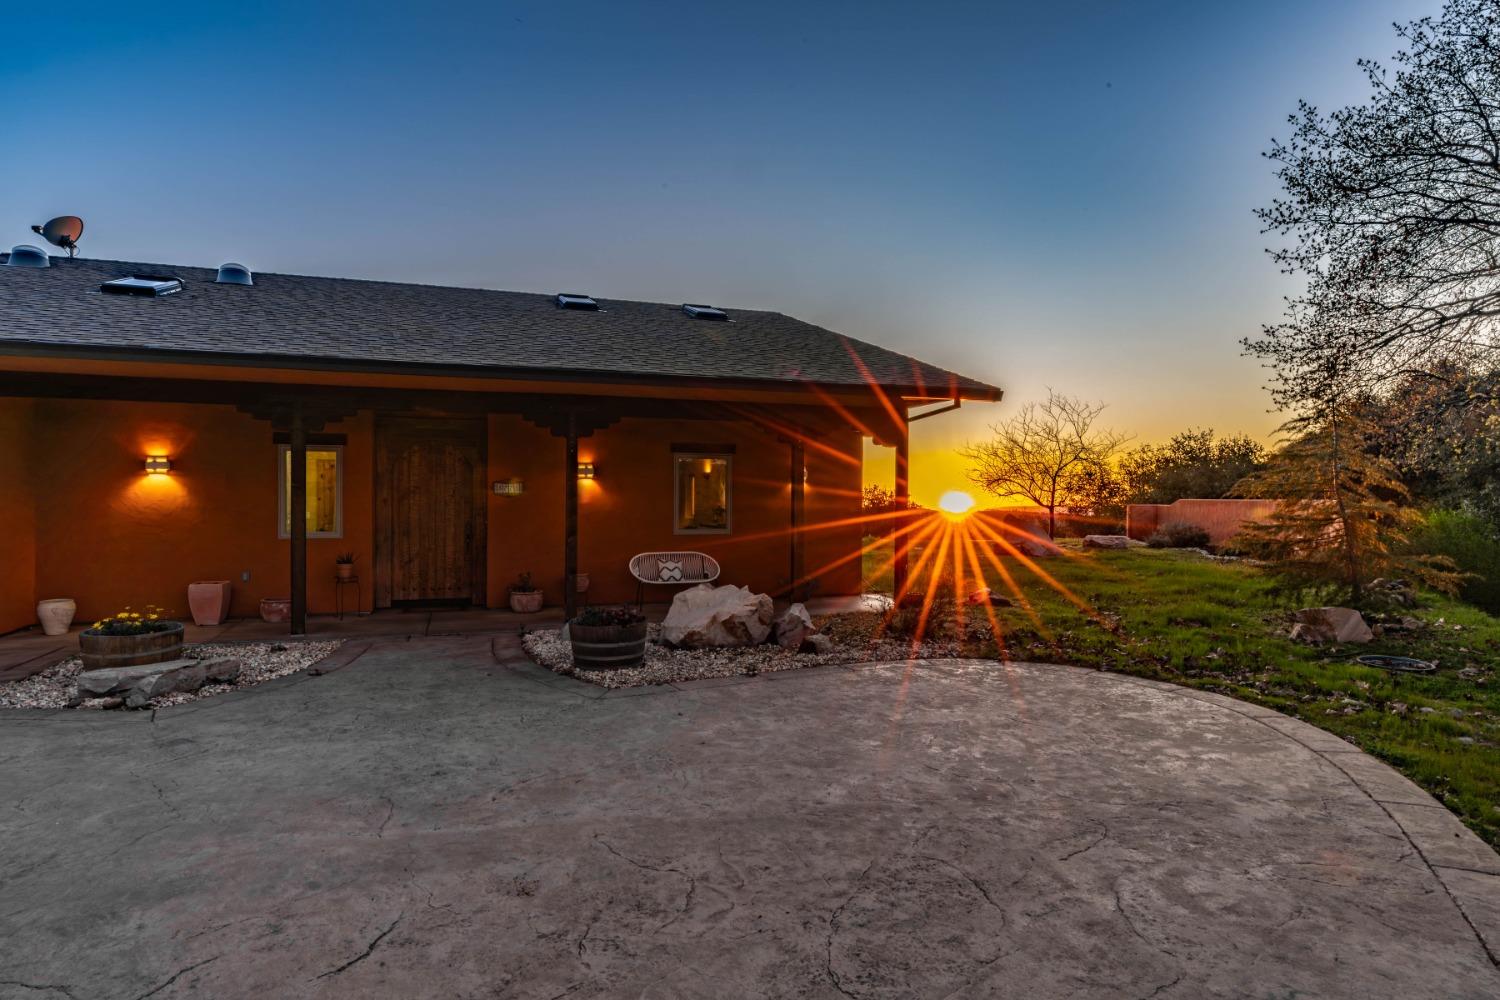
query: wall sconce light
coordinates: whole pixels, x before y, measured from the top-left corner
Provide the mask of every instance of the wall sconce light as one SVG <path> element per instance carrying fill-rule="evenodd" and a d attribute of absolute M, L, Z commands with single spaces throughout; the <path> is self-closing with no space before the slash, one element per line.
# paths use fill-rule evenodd
<path fill-rule="evenodd" d="M 495 481 L 492 485 L 492 491 L 495 495 L 504 496 L 515 496 L 522 495 L 524 491 L 524 481 L 518 477 L 503 481 Z"/>
<path fill-rule="evenodd" d="M 170 472 L 171 468 L 171 461 L 169 457 L 165 456 L 147 456 L 144 461 L 144 471 L 148 474 L 162 474 Z"/>
<path fill-rule="evenodd" d="M 577 477 L 581 480 L 592 480 L 596 479 L 596 463 L 591 462 L 579 462 L 577 466 Z"/>

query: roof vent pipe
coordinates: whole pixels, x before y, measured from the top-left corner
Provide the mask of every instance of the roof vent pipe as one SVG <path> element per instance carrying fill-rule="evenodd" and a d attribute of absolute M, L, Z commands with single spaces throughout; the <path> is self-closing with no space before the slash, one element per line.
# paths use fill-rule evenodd
<path fill-rule="evenodd" d="M 216 283 L 225 284 L 243 285 L 248 286 L 254 284 L 251 270 L 244 265 L 233 262 L 227 262 L 220 266 L 217 273 Z"/>
<path fill-rule="evenodd" d="M 8 257 L 6 264 L 11 267 L 44 268 L 50 267 L 50 257 L 44 250 L 33 245 L 23 245 L 14 246 Z"/>

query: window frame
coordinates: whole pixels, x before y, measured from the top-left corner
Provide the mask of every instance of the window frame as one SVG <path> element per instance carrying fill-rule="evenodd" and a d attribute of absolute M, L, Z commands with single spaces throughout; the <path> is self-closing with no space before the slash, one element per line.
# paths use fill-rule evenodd
<path fill-rule="evenodd" d="M 673 504 L 671 512 L 673 534 L 690 536 L 705 535 L 727 535 L 732 533 L 733 526 L 734 488 L 734 452 L 674 451 L 671 456 L 671 472 L 673 483 Z M 678 474 L 680 460 L 700 460 L 704 459 L 721 460 L 726 464 L 725 478 L 726 484 L 725 527 L 720 528 L 683 528 L 680 524 L 682 479 Z"/>
<path fill-rule="evenodd" d="M 335 527 L 332 532 L 320 531 L 308 531 L 306 537 L 310 539 L 343 538 L 344 464 L 345 445 L 339 444 L 309 443 L 306 450 L 310 452 L 324 452 L 331 451 L 335 453 Z M 287 478 L 291 444 L 278 443 L 276 458 L 277 480 L 277 539 L 282 540 L 290 538 L 289 517 L 290 482 Z"/>

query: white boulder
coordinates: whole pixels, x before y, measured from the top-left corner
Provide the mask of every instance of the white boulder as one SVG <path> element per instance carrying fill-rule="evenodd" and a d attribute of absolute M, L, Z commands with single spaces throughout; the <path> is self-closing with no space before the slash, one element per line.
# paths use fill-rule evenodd
<path fill-rule="evenodd" d="M 1301 641 L 1351 643 L 1366 643 L 1374 638 L 1373 633 L 1358 611 L 1350 608 L 1337 607 L 1304 608 L 1294 613 L 1293 638 Z"/>
<path fill-rule="evenodd" d="M 1044 558 L 1058 555 L 1060 551 L 1059 547 L 1044 535 L 1032 535 L 1028 534 L 1008 539 L 1011 545 L 1021 554 L 1034 558 Z"/>
<path fill-rule="evenodd" d="M 809 613 L 802 603 L 794 603 L 774 622 L 774 632 L 777 643 L 786 650 L 796 652 L 801 649 L 805 639 L 815 633 L 816 629 Z"/>
<path fill-rule="evenodd" d="M 661 640 L 669 645 L 688 648 L 729 647 L 755 645 L 765 641 L 771 633 L 774 613 L 773 602 L 769 595 L 752 593 L 748 588 L 729 585 L 718 587 L 706 583 L 676 594 L 661 627 Z"/>
<path fill-rule="evenodd" d="M 1142 547 L 1146 546 L 1145 542 L 1130 538 L 1125 535 L 1085 535 L 1082 543 L 1084 548 L 1113 549 L 1124 549 Z"/>

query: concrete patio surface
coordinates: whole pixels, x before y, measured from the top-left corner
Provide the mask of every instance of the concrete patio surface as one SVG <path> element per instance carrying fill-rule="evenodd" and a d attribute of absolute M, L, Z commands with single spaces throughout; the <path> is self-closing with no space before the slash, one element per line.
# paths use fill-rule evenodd
<path fill-rule="evenodd" d="M 1294 997 L 1493 997 L 1500 994 L 1500 859 L 1415 786 L 1338 739 L 1264 709 L 1168 686 L 1073 668 L 960 661 L 815 669 L 610 692 L 544 671 L 524 659 L 513 635 L 379 639 L 341 668 L 153 713 L 11 712 L 0 715 L 0 998 L 343 997 Z"/>

